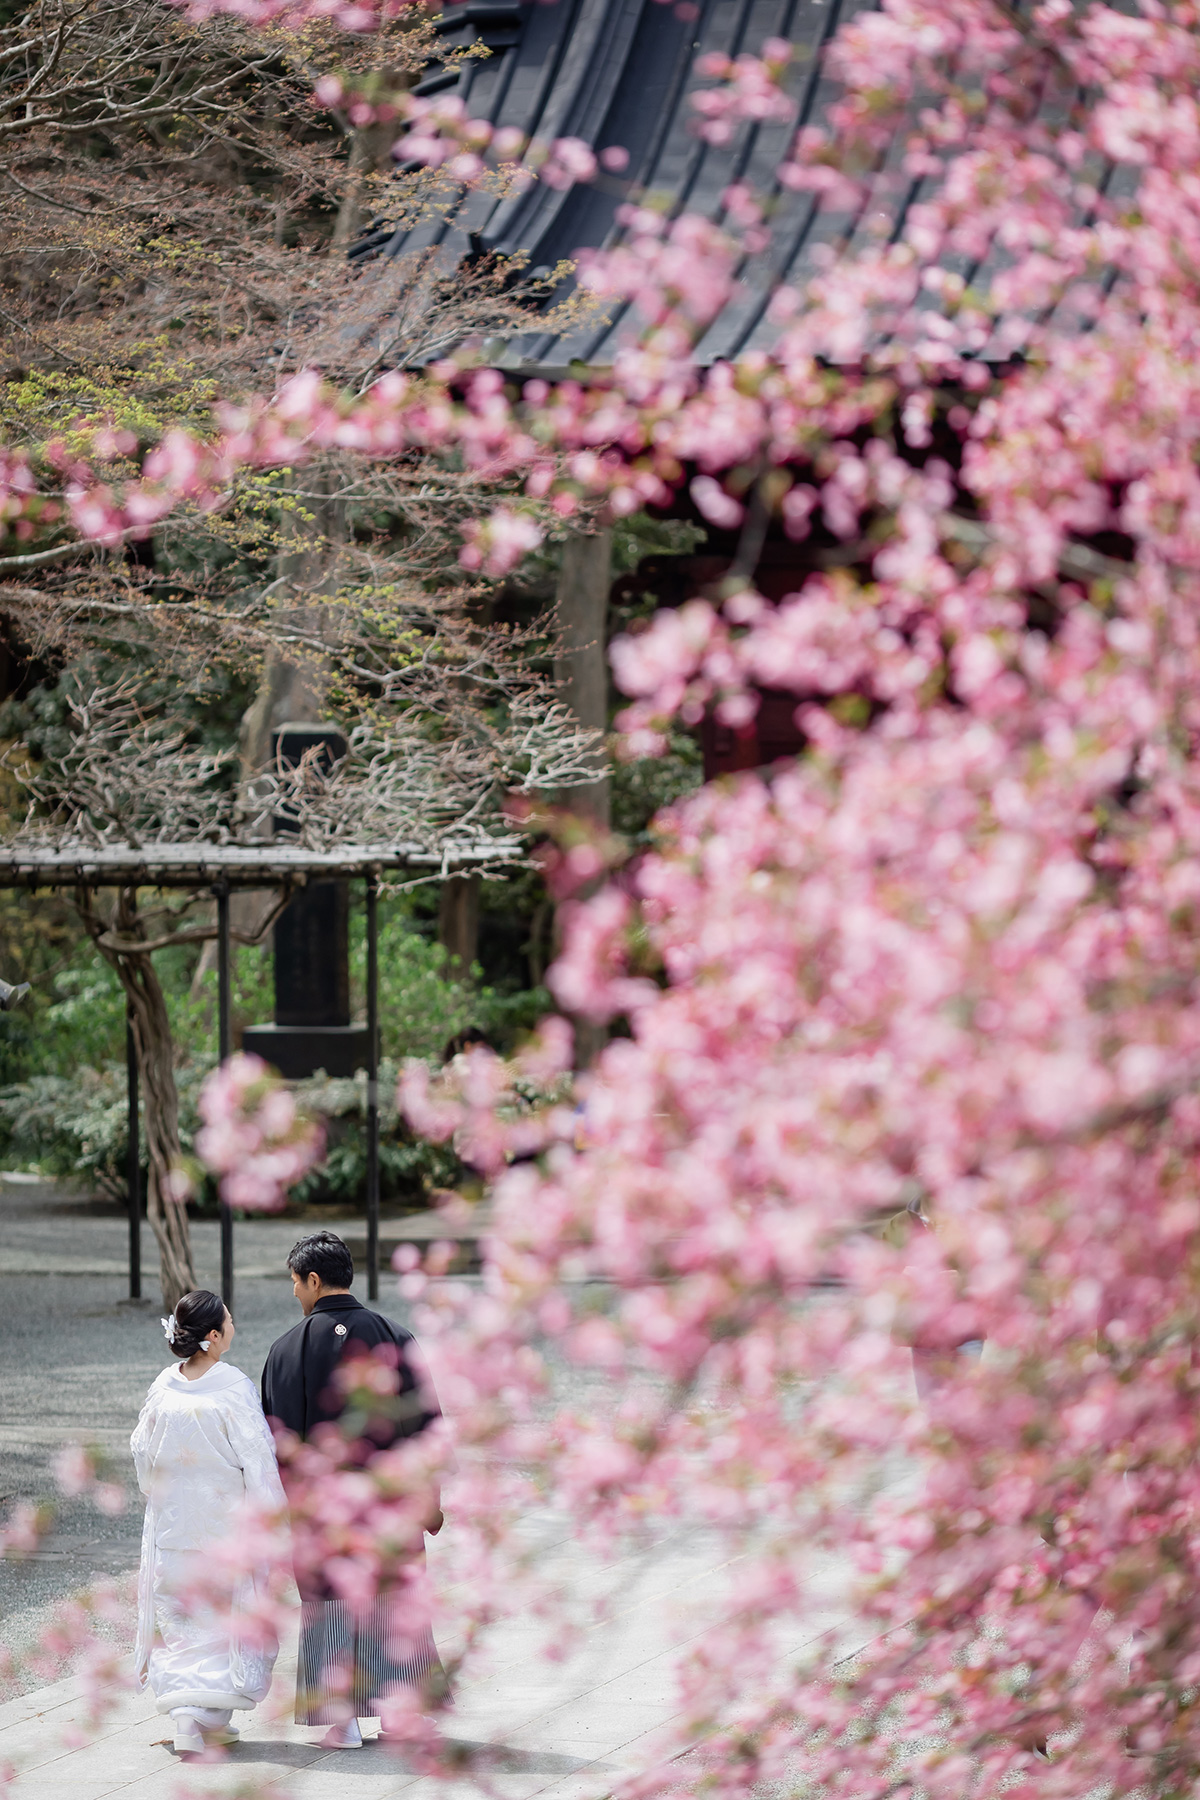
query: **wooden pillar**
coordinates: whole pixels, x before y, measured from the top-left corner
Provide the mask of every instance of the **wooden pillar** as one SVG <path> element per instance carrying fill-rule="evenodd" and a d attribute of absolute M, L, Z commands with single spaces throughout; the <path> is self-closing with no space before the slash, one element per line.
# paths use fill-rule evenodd
<path fill-rule="evenodd" d="M 221 1065 L 227 1062 L 232 1053 L 230 938 L 230 888 L 227 880 L 215 883 L 213 891 L 217 902 L 218 936 L 218 1054 Z M 232 1209 L 222 1196 L 219 1209 L 221 1280 L 222 1300 L 232 1313 L 234 1301 L 234 1253 Z"/>
<path fill-rule="evenodd" d="M 441 885 L 439 899 L 438 938 L 449 954 L 445 973 L 453 979 L 465 981 L 470 979 L 472 965 L 476 960 L 478 948 L 481 880 L 477 873 L 466 873 L 449 876 Z"/>
<path fill-rule="evenodd" d="M 366 882 L 367 1016 L 368 1039 L 367 1080 L 367 1164 L 366 1223 L 368 1298 L 373 1301 L 379 1298 L 379 1220 L 380 1198 L 379 1141 L 379 1050 L 378 967 L 378 873 L 372 869 Z"/>
<path fill-rule="evenodd" d="M 608 725 L 608 665 L 606 643 L 608 599 L 611 585 L 612 533 L 607 526 L 587 535 L 574 533 L 565 543 L 556 596 L 558 635 L 553 671 L 559 694 L 583 727 L 605 732 Z M 605 778 L 564 791 L 560 800 L 573 811 L 607 828 L 610 820 L 609 780 Z"/>
<path fill-rule="evenodd" d="M 612 531 L 606 527 L 592 533 L 572 535 L 565 544 L 556 597 L 558 635 L 554 665 L 555 681 L 559 695 L 583 728 L 604 732 L 608 726 L 607 612 L 611 585 Z M 595 826 L 608 829 L 611 815 L 610 785 L 607 775 L 594 782 L 560 791 L 559 803 Z M 590 1065 L 608 1038 L 605 1028 L 585 1020 L 575 1020 L 576 1065 L 582 1069 Z"/>
<path fill-rule="evenodd" d="M 141 1299 L 141 1215 L 139 1117 L 139 1080 L 136 1043 L 131 1014 L 127 1012 L 126 1030 L 128 1143 L 127 1154 L 127 1183 L 129 1254 L 129 1299 Z"/>

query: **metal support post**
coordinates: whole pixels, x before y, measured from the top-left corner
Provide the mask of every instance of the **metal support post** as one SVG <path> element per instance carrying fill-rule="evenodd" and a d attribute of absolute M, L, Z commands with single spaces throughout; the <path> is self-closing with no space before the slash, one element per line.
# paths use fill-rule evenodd
<path fill-rule="evenodd" d="M 218 948 L 218 1037 L 219 1059 L 223 1064 L 231 1055 L 230 938 L 229 884 L 226 880 L 214 885 L 213 892 L 217 902 Z M 234 1256 L 232 1211 L 223 1197 L 220 1202 L 221 1292 L 226 1306 L 232 1311 L 234 1291 Z"/>
<path fill-rule="evenodd" d="M 127 1051 L 127 1135 L 128 1139 L 127 1162 L 129 1248 L 129 1299 L 141 1299 L 141 1207 L 140 1184 L 139 1101 L 139 1083 L 137 1050 L 131 1013 L 127 1011 L 126 1047 Z"/>
<path fill-rule="evenodd" d="M 366 880 L 367 973 L 367 1234 L 368 1299 L 377 1301 L 379 1290 L 379 1206 L 380 1202 L 378 1081 L 379 1069 L 378 966 L 378 875 L 373 871 Z"/>

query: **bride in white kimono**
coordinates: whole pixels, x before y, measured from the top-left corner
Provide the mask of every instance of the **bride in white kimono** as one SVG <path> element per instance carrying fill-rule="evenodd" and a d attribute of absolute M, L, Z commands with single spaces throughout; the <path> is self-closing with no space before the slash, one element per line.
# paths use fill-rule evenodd
<path fill-rule="evenodd" d="M 175 1728 L 174 1747 L 181 1754 L 202 1753 L 208 1745 L 237 1742 L 231 1712 L 253 1708 L 269 1691 L 277 1647 L 250 1633 L 239 1637 L 238 1617 L 255 1599 L 255 1576 L 238 1576 L 229 1608 L 196 1600 L 193 1589 L 207 1556 L 236 1530 L 243 1501 L 262 1502 L 282 1513 L 285 1503 L 273 1442 L 255 1387 L 241 1371 L 220 1364 L 234 1337 L 233 1320 L 218 1296 L 202 1291 L 185 1295 L 164 1327 L 171 1350 L 184 1361 L 163 1371 L 150 1388 L 130 1443 L 140 1488 L 147 1498 L 139 1581 L 139 1626 L 136 1659 L 138 1682 L 153 1689 L 160 1712 L 170 1712 Z"/>

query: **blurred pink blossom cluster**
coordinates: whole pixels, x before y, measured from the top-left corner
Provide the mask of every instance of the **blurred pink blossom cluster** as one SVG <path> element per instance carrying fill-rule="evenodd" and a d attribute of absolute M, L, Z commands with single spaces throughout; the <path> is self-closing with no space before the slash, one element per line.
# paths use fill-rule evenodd
<path fill-rule="evenodd" d="M 189 19 L 199 22 L 224 14 L 231 14 L 257 26 L 274 26 L 293 31 L 311 23 L 332 25 L 349 32 L 370 32 L 388 21 L 421 8 L 425 0 L 172 0 L 184 8 Z"/>
<path fill-rule="evenodd" d="M 275 1073 L 257 1056 L 236 1053 L 207 1078 L 200 1093 L 199 1110 L 204 1123 L 195 1140 L 196 1153 L 209 1170 L 218 1176 L 221 1196 L 230 1206 L 263 1212 L 281 1209 L 289 1191 L 320 1159 L 325 1143 L 320 1125 L 300 1112 L 292 1094 Z"/>
<path fill-rule="evenodd" d="M 542 542 L 543 534 L 535 519 L 527 513 L 501 506 L 484 520 L 468 522 L 463 531 L 467 540 L 459 559 L 463 567 L 494 576 L 506 574 Z"/>
<path fill-rule="evenodd" d="M 782 510 L 795 538 L 807 536 L 818 502 L 824 524 L 839 539 L 853 538 L 864 516 L 885 508 L 893 522 L 893 536 L 875 558 L 876 573 L 884 580 L 874 607 L 853 606 L 844 579 L 816 574 L 773 607 L 747 587 L 731 593 L 719 609 L 699 598 L 656 615 L 646 631 L 616 639 L 611 650 L 619 685 L 635 702 L 618 716 L 627 755 L 654 753 L 663 745 L 665 722 L 676 714 L 695 725 L 712 706 L 725 724 L 742 725 L 755 716 L 759 688 L 784 686 L 813 697 L 851 692 L 892 703 L 926 684 L 941 659 L 941 642 L 929 614 L 929 600 L 952 585 L 937 522 L 951 504 L 952 486 L 946 465 L 931 457 L 919 471 L 877 440 L 862 453 L 846 442 L 827 445 L 823 459 L 829 476 L 820 492 L 805 483 L 784 493 Z M 715 523 L 737 523 L 742 508 L 727 516 L 721 508 L 735 504 L 715 480 L 701 475 L 692 482 L 692 497 Z"/>
<path fill-rule="evenodd" d="M 110 1715 L 126 1689 L 128 1656 L 123 1640 L 129 1629 L 132 1609 L 127 1585 L 98 1579 L 83 1592 L 57 1605 L 27 1659 L 27 1667 L 45 1683 L 60 1679 L 69 1669 L 87 1706 L 64 1735 L 67 1747 L 79 1748 L 88 1743 Z"/>
<path fill-rule="evenodd" d="M 749 121 L 755 124 L 790 121 L 795 111 L 795 102 L 782 90 L 781 82 L 792 60 L 794 47 L 785 40 L 773 38 L 766 41 L 759 56 L 743 53 L 734 58 L 720 52 L 703 54 L 697 62 L 697 73 L 717 80 L 721 84 L 692 94 L 692 106 L 701 116 L 700 134 L 712 145 L 726 145 L 732 138 L 739 122 Z"/>
<path fill-rule="evenodd" d="M 554 871 L 572 891 L 551 986 L 565 1012 L 615 1029 L 589 1068 L 575 1073 L 565 1019 L 511 1063 L 475 1048 L 438 1076 L 410 1067 L 401 1096 L 413 1129 L 454 1145 L 490 1185 L 482 1279 L 460 1284 L 408 1259 L 403 1288 L 435 1363 L 455 1451 L 461 1584 L 477 1623 L 510 1604 L 521 1503 L 557 1501 L 576 1541 L 660 1528 L 723 1534 L 734 1574 L 720 1631 L 693 1639 L 679 1672 L 677 1749 L 629 1784 L 637 1800 L 804 1791 L 859 1799 L 1109 1795 L 1175 1800 L 1200 1786 L 1200 930 L 1200 11 L 1195 4 L 1001 7 L 982 0 L 890 0 L 845 20 L 826 58 L 837 91 L 789 143 L 779 182 L 826 209 L 805 278 L 770 295 L 771 342 L 731 362 L 709 354 L 704 337 L 767 240 L 772 208 L 740 179 L 724 192 L 721 224 L 628 201 L 623 240 L 582 267 L 592 293 L 637 306 L 647 326 L 588 380 L 525 380 L 460 359 L 344 397 L 312 371 L 222 416 L 211 443 L 172 433 L 125 488 L 78 462 L 61 472 L 74 527 L 111 544 L 178 504 L 213 505 L 236 468 L 299 464 L 326 447 L 375 457 L 444 452 L 506 485 L 492 520 L 472 521 L 476 567 L 500 572 L 535 541 L 531 502 L 566 516 L 586 500 L 618 514 L 687 495 L 715 531 L 746 532 L 746 562 L 613 647 L 635 754 L 708 720 L 749 733 L 764 689 L 793 713 L 805 753 L 708 783 L 667 808 L 626 868 L 593 843 L 569 845 Z M 303 1534 L 361 1605 L 420 1522 L 408 1469 L 389 1463 L 381 1483 L 315 1446 Z M 284 1093 L 243 1061 L 206 1094 L 205 1152 L 243 1204 L 272 1204 L 315 1152 Z M 824 1557 L 854 1560 L 854 1658 L 832 1668 Z M 754 585 L 752 531 L 774 525 L 806 561 L 769 597 Z M 770 69 L 712 69 L 770 120 L 782 101 Z M 3 465 L 6 522 L 36 519 L 37 484 L 15 454 Z M 465 118 L 423 121 L 464 155 Z M 554 1397 L 564 1360 L 582 1374 L 581 1400 Z M 38 1520 L 17 1515 L 14 1544 L 35 1542 Z"/>
<path fill-rule="evenodd" d="M 532 139 L 517 128 L 498 127 L 485 119 L 471 117 L 462 98 L 452 94 L 425 98 L 400 89 L 381 96 L 353 86 L 337 75 L 325 75 L 314 82 L 313 97 L 318 106 L 342 110 L 355 126 L 396 123 L 405 127 L 392 150 L 398 161 L 444 169 L 459 182 L 471 187 L 487 174 L 489 155 L 516 186 L 532 186 L 537 178 L 558 189 L 594 179 L 601 165 L 612 171 L 624 168 L 628 156 L 617 146 L 609 146 L 600 157 L 579 138 Z"/>
<path fill-rule="evenodd" d="M 626 230 L 625 241 L 608 252 L 588 252 L 579 256 L 581 285 L 604 299 L 632 300 L 650 324 L 656 328 L 654 344 L 681 354 L 689 350 L 698 330 L 712 321 L 729 296 L 738 247 L 729 236 L 702 218 L 686 214 L 670 220 L 657 210 L 628 203 L 618 213 Z"/>
<path fill-rule="evenodd" d="M 50 1523 L 45 1510 L 30 1500 L 21 1500 L 15 1503 L 0 1529 L 0 1553 L 7 1559 L 18 1560 L 33 1553 L 38 1549 Z"/>
<path fill-rule="evenodd" d="M 20 543 L 26 542 L 34 536 L 39 526 L 52 524 L 61 517 L 63 508 L 56 500 L 40 493 L 37 478 L 26 455 L 18 450 L 10 450 L 0 447 L 0 543 L 10 534 Z"/>
<path fill-rule="evenodd" d="M 471 1165 L 493 1176 L 512 1157 L 526 1158 L 557 1142 L 573 1140 L 576 1129 L 575 1113 L 561 1090 L 571 1068 L 573 1033 L 565 1019 L 550 1017 L 511 1060 L 502 1059 L 485 1046 L 473 1046 L 458 1057 L 436 1081 L 425 1064 L 414 1059 L 405 1066 L 396 1101 L 415 1128 L 436 1143 L 452 1140 L 459 1154 Z"/>
<path fill-rule="evenodd" d="M 469 117 L 464 101 L 454 95 L 428 98 L 403 96 L 403 116 L 408 127 L 392 151 L 399 160 L 444 168 L 459 181 L 470 186 L 485 174 L 489 154 L 517 186 L 532 186 L 537 178 L 558 189 L 593 181 L 601 164 L 593 150 L 579 138 L 531 139 L 517 128 L 493 126 L 488 120 Z M 621 152 L 613 146 L 603 155 L 604 166 L 611 169 L 621 166 Z"/>
<path fill-rule="evenodd" d="M 115 1516 L 125 1510 L 126 1498 L 124 1487 L 114 1478 L 103 1454 L 95 1448 L 78 1444 L 69 1444 L 54 1455 L 52 1467 L 60 1491 L 72 1498 L 87 1497 L 103 1514 Z"/>
<path fill-rule="evenodd" d="M 552 985 L 572 1013 L 628 1021 L 578 1088 L 582 1112 L 545 1115 L 538 1164 L 516 1164 L 500 1120 L 505 1070 L 480 1051 L 436 1093 L 416 1070 L 402 1096 L 415 1126 L 472 1146 L 496 1178 L 486 1291 L 450 1306 L 425 1290 L 431 1330 L 441 1307 L 461 1433 L 498 1457 L 529 1455 L 583 1529 L 654 1515 L 721 1528 L 741 1547 L 736 1615 L 684 1668 L 684 1742 L 707 1721 L 705 1781 L 733 1794 L 748 1741 L 756 1771 L 799 1766 L 822 1789 L 891 1792 L 901 1745 L 936 1727 L 947 1754 L 915 1765 L 938 1794 L 961 1795 L 964 1740 L 983 1793 L 1010 1792 L 1034 1767 L 1034 1746 L 1052 1740 L 1047 1792 L 1065 1796 L 1117 1769 L 1125 1791 L 1145 1784 L 1145 1756 L 1191 1770 L 1197 1752 L 1170 1724 L 1200 1654 L 1200 1617 L 1160 1530 L 1193 1531 L 1197 1514 L 1193 1263 L 1200 1232 L 1193 1168 L 1200 1140 L 1200 1029 L 1163 976 L 1195 981 L 1195 945 L 1169 921 L 1200 894 L 1200 792 L 1186 758 L 1166 763 L 1162 730 L 1186 698 L 1162 672 L 1152 640 L 1080 606 L 1050 642 L 971 635 L 949 653 L 960 697 L 948 708 L 928 681 L 896 692 L 877 729 L 850 728 L 802 697 L 818 666 L 842 694 L 895 651 L 870 639 L 821 647 L 820 632 L 856 607 L 827 590 L 771 666 L 795 691 L 816 750 L 808 762 L 704 789 L 660 822 L 660 843 L 623 882 L 573 906 Z M 818 1659 L 778 1668 L 777 1637 L 810 1616 L 803 1572 L 816 1545 L 855 1556 L 864 1653 L 852 1676 L 825 1679 Z M 619 1401 L 532 1422 L 529 1403 L 545 1376 L 530 1347 L 542 1332 L 596 1377 L 621 1372 Z M 877 1506 L 846 1501 L 902 1445 L 925 1477 Z M 787 610 L 745 610 L 743 643 L 761 651 Z M 1097 823 L 1132 770 L 1141 794 L 1115 834 Z M 924 603 L 940 619 L 962 616 L 963 589 L 944 582 Z M 675 1770 L 641 1777 L 639 1792 L 677 1792 Z M 613 1297 L 599 1313 L 576 1284 L 606 1281 Z M 630 973 L 653 954 L 662 985 Z M 983 1365 L 957 1351 L 983 1339 L 991 1349 Z M 927 1403 L 914 1407 L 914 1357 Z"/>

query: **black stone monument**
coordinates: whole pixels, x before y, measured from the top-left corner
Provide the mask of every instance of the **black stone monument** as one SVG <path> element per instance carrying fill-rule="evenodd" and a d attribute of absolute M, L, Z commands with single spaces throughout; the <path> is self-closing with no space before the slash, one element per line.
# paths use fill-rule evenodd
<path fill-rule="evenodd" d="M 368 1027 L 351 1023 L 349 969 L 349 883 L 343 880 L 313 881 L 294 895 L 274 926 L 274 1023 L 245 1028 L 242 1049 L 261 1056 L 288 1079 L 300 1079 L 323 1069 L 329 1076 L 348 1076 L 368 1063 Z M 345 737 L 335 725 L 303 723 L 281 725 L 272 736 L 272 759 L 282 767 L 297 767 L 305 755 L 316 750 L 319 762 L 329 769 L 346 753 Z M 276 835 L 293 834 L 296 825 L 284 814 L 275 818 Z"/>

